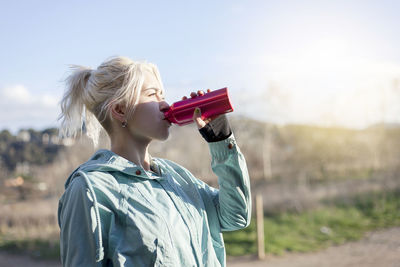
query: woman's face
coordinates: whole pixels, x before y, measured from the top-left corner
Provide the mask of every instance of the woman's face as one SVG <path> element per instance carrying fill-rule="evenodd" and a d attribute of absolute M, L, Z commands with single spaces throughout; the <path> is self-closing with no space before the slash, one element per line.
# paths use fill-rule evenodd
<path fill-rule="evenodd" d="M 145 77 L 139 101 L 132 116 L 128 121 L 127 128 L 134 137 L 141 139 L 145 142 L 148 142 L 154 139 L 161 140 L 166 140 L 169 135 L 169 127 L 172 125 L 166 120 L 164 120 L 164 111 L 168 110 L 169 106 L 165 101 L 164 96 L 161 90 L 161 86 L 155 75 L 150 70 L 144 70 L 144 77 Z"/>

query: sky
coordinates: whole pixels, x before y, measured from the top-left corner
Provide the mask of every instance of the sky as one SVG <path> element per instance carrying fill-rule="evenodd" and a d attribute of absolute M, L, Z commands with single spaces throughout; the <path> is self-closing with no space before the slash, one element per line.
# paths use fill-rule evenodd
<path fill-rule="evenodd" d="M 172 103 L 192 91 L 228 87 L 235 114 L 248 116 L 256 119 L 279 124 L 291 123 L 364 128 L 376 123 L 400 123 L 400 19 L 400 1 L 377 0 L 373 1 L 300 1 L 235 1 L 189 1 L 0 1 L 0 129 L 7 129 L 15 132 L 22 128 L 40 129 L 58 126 L 59 102 L 64 92 L 64 81 L 68 74 L 69 65 L 76 64 L 95 68 L 108 58 L 119 55 L 155 63 L 159 68 L 166 91 L 167 102 Z"/>

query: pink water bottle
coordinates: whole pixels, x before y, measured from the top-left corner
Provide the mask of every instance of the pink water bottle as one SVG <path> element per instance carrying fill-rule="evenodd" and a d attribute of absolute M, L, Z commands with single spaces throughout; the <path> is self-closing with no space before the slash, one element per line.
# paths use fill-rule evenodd
<path fill-rule="evenodd" d="M 234 111 L 228 95 L 228 88 L 226 87 L 224 88 L 205 93 L 204 95 L 179 101 L 172 104 L 169 109 L 164 113 L 165 119 L 172 123 L 182 126 L 193 122 L 193 117 L 194 111 L 196 107 L 200 108 L 202 120 L 208 118 L 221 114 L 230 112 Z"/>

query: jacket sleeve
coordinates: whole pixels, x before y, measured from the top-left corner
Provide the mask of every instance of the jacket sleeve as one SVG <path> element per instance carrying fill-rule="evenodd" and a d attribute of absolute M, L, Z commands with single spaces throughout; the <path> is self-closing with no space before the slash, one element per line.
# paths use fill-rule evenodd
<path fill-rule="evenodd" d="M 101 261 L 103 250 L 98 237 L 99 232 L 97 220 L 98 211 L 95 206 L 95 196 L 85 180 L 85 177 L 79 176 L 74 178 L 70 185 L 67 188 L 59 203 L 58 213 L 58 217 L 60 229 L 60 241 L 61 259 L 63 266 L 101 266 Z"/>
<path fill-rule="evenodd" d="M 250 224 L 251 216 L 251 204 L 250 181 L 246 163 L 244 157 L 239 148 L 232 133 L 227 139 L 221 141 L 208 143 L 212 159 L 211 166 L 213 171 L 218 177 L 219 190 L 215 189 L 200 181 L 199 182 L 201 194 L 206 196 L 213 204 L 216 210 L 220 225 L 222 231 L 231 231 L 241 229 L 246 227 Z"/>

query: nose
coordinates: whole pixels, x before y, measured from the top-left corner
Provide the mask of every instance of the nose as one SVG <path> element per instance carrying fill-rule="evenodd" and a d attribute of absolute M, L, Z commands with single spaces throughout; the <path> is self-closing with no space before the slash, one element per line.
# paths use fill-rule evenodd
<path fill-rule="evenodd" d="M 164 100 L 159 102 L 160 104 L 159 103 L 160 107 L 160 111 L 162 112 L 164 112 L 168 111 L 168 110 L 170 107 L 168 103 Z"/>

